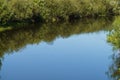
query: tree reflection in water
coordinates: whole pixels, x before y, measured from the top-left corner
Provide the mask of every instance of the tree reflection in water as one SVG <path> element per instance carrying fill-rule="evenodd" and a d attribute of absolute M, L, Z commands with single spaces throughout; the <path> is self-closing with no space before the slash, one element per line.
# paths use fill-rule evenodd
<path fill-rule="evenodd" d="M 113 18 L 111 19 L 101 18 L 103 19 L 99 18 L 101 19 L 86 19 L 78 21 L 76 21 L 72 23 L 67 22 L 65 23 L 61 23 L 53 24 L 51 23 L 47 24 L 43 24 L 37 25 L 39 24 L 25 25 L 21 25 L 24 27 L 20 28 L 15 28 L 11 30 L 8 30 L 0 32 L 0 55 L 1 59 L 3 58 L 5 54 L 10 54 L 15 51 L 18 51 L 23 48 L 29 44 L 37 44 L 44 41 L 45 42 L 50 43 L 54 41 L 55 39 L 59 37 L 66 38 L 72 35 L 83 34 L 88 33 L 86 34 L 90 33 L 102 31 L 107 31 L 111 30 L 111 26 L 113 22 L 114 19 Z M 2 62 L 1 61 L 3 60 L 0 60 L 0 66 L 2 66 Z M 16 26 L 17 25 L 13 26 L 16 27 Z"/>
<path fill-rule="evenodd" d="M 107 31 L 111 29 L 111 26 L 109 26 L 113 23 L 112 22 L 111 20 L 102 18 L 103 19 L 97 19 L 99 20 L 93 19 L 87 19 L 81 20 L 73 23 L 65 22 L 67 23 L 51 24 L 53 23 L 39 25 L 37 24 L 29 25 L 25 26 L 27 25 L 21 25 L 24 27 L 20 28 L 16 28 L 11 30 L 0 32 L 0 57 L 1 57 L 6 53 L 12 53 L 14 51 L 18 51 L 22 48 L 23 48 L 28 44 L 37 44 L 43 41 L 48 43 L 53 41 L 57 38 L 59 37 L 66 38 L 72 35 L 82 34 L 84 33 L 88 33 L 97 32 L 102 30 Z M 16 27 L 15 25 L 14 27 Z"/>
<path fill-rule="evenodd" d="M 117 52 L 119 53 L 114 53 L 112 56 L 112 63 L 109 68 L 108 75 L 109 76 L 111 80 L 120 80 L 120 51 Z"/>

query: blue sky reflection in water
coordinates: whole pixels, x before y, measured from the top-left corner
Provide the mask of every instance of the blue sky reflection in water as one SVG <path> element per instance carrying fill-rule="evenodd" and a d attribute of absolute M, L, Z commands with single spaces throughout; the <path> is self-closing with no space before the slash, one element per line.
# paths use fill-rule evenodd
<path fill-rule="evenodd" d="M 109 80 L 106 74 L 107 71 L 109 66 L 110 60 L 109 58 L 112 53 L 112 48 L 106 41 L 106 37 L 107 33 L 102 31 L 99 31 L 101 32 L 85 34 L 75 35 L 72 36 L 64 39 L 60 37 L 55 40 L 51 43 L 47 43 L 43 42 L 38 44 L 39 45 L 28 45 L 24 48 L 17 52 L 12 53 L 14 54 L 9 55 L 5 55 L 2 63 L 3 63 L 1 71 L 1 79 L 4 80 Z"/>

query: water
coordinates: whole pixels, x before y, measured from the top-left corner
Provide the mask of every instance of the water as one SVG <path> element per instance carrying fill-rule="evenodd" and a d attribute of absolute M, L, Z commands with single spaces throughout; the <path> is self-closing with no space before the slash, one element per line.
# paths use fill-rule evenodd
<path fill-rule="evenodd" d="M 1 63 L 2 61 L 0 75 L 1 76 L 1 80 L 110 80 L 110 77 L 108 77 L 109 69 L 112 59 L 111 55 L 113 54 L 112 48 L 114 48 L 109 44 L 107 42 L 107 38 L 108 30 L 112 28 L 108 25 L 113 22 L 108 21 L 104 21 L 104 19 L 100 20 L 92 20 L 81 22 L 77 22 L 74 24 L 65 23 L 61 24 L 50 24 L 46 25 L 46 24 L 42 25 L 42 27 L 34 27 L 18 29 L 2 32 L 0 33 L 1 39 L 0 37 L 1 46 L 0 44 L 1 49 L 0 54 L 1 52 Z"/>

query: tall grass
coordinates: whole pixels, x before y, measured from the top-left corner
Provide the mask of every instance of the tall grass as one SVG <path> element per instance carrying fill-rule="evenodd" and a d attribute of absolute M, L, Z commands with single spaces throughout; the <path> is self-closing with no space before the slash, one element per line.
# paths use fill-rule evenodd
<path fill-rule="evenodd" d="M 31 22 L 44 20 L 47 21 L 54 21 L 65 20 L 77 18 L 84 17 L 89 17 L 104 16 L 120 14 L 119 6 L 118 2 L 120 1 L 118 0 L 85 0 L 0 0 L 0 22 L 3 23 L 7 23 L 13 21 L 33 21 Z"/>

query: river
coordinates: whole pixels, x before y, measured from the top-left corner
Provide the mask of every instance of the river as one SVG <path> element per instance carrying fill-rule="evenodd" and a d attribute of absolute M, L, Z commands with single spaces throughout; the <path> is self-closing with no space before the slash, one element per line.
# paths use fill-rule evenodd
<path fill-rule="evenodd" d="M 111 25 L 113 24 L 114 20 L 115 19 L 106 19 L 102 18 L 104 19 L 87 19 L 76 21 L 71 23 L 67 22 L 63 23 L 57 23 L 43 24 L 19 25 L 24 27 L 20 28 L 16 28 L 12 30 L 8 30 L 0 32 L 0 51 L 1 61 L 0 80 L 110 80 L 113 78 L 107 75 L 110 73 L 109 68 L 110 67 L 112 62 L 113 48 L 110 43 L 107 42 L 107 36 L 112 28 Z M 118 79 L 113 79 L 116 80 Z"/>

